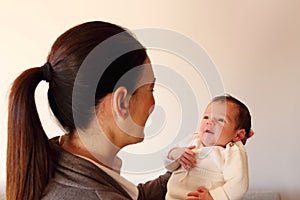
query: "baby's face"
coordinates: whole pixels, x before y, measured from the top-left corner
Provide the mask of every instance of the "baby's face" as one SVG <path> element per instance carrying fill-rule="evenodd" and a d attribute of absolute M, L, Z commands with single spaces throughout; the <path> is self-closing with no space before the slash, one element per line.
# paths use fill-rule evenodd
<path fill-rule="evenodd" d="M 236 123 L 236 117 L 238 113 L 238 107 L 234 103 L 230 102 L 224 102 L 218 101 L 220 102 L 214 102 L 208 105 L 203 115 L 200 126 L 199 135 L 200 133 L 201 142 L 206 146 L 226 146 L 226 144 L 230 142 L 235 138 L 237 134 Z"/>

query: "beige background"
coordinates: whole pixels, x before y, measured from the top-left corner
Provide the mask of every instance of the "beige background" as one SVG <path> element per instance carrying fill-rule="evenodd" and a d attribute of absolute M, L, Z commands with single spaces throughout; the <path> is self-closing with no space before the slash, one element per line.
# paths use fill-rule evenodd
<path fill-rule="evenodd" d="M 5 190 L 5 162 L 7 118 L 7 98 L 10 84 L 19 73 L 28 67 L 39 66 L 45 62 L 47 54 L 53 42 L 62 32 L 79 23 L 92 20 L 102 20 L 116 23 L 131 29 L 150 27 L 165 28 L 184 34 L 203 46 L 206 50 L 216 65 L 222 77 L 226 92 L 230 93 L 245 102 L 250 108 L 253 118 L 253 128 L 257 135 L 246 145 L 249 153 L 250 175 L 250 190 L 269 190 L 281 192 L 283 199 L 300 199 L 300 176 L 299 169 L 300 165 L 299 146 L 300 135 L 299 131 L 300 95 L 299 89 L 300 81 L 300 0 L 236 0 L 220 1 L 214 0 L 204 1 L 189 0 L 185 1 L 173 0 L 163 0 L 94 1 L 88 0 L 75 2 L 71 1 L 49 1 L 45 2 L 37 1 L 0 1 L 0 20 L 1 24 L 0 41 L 0 65 L 1 69 L 0 78 L 0 127 L 1 131 L 0 148 L 0 192 Z M 43 123 L 50 137 L 61 133 L 49 115 L 45 98 L 47 85 L 43 82 L 37 89 L 37 101 Z M 158 89 L 157 94 L 159 103 L 164 101 L 164 96 Z M 140 180 L 150 178 L 149 174 L 138 176 Z M 158 58 L 153 54 L 153 62 L 160 62 Z M 207 91 L 203 91 L 203 99 L 207 100 Z M 137 182 L 137 178 L 129 175 L 128 178 Z M 175 108 L 173 115 L 179 114 Z M 147 143 L 143 148 L 147 150 Z"/>

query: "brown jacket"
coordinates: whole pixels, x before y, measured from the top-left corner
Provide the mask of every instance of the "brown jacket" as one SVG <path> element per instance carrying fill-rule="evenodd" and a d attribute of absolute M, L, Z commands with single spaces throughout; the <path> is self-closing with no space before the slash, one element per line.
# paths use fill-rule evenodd
<path fill-rule="evenodd" d="M 53 177 L 48 184 L 42 196 L 42 200 L 99 200 L 131 200 L 131 198 L 125 190 L 111 177 L 109 175 L 93 164 L 86 160 L 76 156 L 62 149 L 55 140 L 53 144 L 54 153 L 57 155 L 57 166 Z M 171 173 L 167 173 L 155 179 L 144 184 L 138 184 L 139 195 L 138 200 L 162 200 L 165 198 L 167 182 Z"/>

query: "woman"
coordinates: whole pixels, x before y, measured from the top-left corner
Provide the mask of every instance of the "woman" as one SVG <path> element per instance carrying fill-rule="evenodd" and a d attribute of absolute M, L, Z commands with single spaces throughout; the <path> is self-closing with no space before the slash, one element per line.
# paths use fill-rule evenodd
<path fill-rule="evenodd" d="M 120 176 L 121 161 L 116 155 L 122 147 L 143 141 L 143 128 L 154 105 L 153 91 L 154 83 L 154 77 L 150 61 L 143 46 L 129 33 L 119 26 L 104 22 L 96 21 L 82 24 L 70 29 L 57 39 L 51 49 L 45 65 L 26 70 L 14 81 L 9 98 L 7 166 L 7 200 L 19 199 L 120 199 L 163 199 L 166 191 L 166 183 L 169 177 L 168 173 L 156 179 L 145 184 L 141 184 L 137 187 Z M 34 98 L 34 91 L 41 80 L 49 82 L 48 98 L 51 109 L 57 120 L 66 133 L 62 136 L 48 140 L 39 118 Z M 109 48 L 95 48 L 107 43 Z M 89 102 L 89 94 L 92 90 L 93 100 Z M 90 55 L 94 55 L 95 60 L 87 59 Z M 92 77 L 97 82 L 94 87 Z"/>

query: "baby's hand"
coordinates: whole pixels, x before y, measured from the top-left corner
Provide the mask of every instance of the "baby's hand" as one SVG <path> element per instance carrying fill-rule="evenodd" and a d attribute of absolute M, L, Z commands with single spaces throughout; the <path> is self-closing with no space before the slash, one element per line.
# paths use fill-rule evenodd
<path fill-rule="evenodd" d="M 190 191 L 187 195 L 188 197 L 184 200 L 213 200 L 213 199 L 209 192 L 205 187 L 201 186 L 199 187 L 198 187 L 197 191 L 191 192 Z"/>
<path fill-rule="evenodd" d="M 195 148 L 196 146 L 194 145 L 192 146 L 190 146 L 186 148 L 184 148 L 184 152 L 175 160 L 178 162 L 187 170 L 189 170 L 191 168 L 195 167 L 196 161 L 196 156 L 197 152 Z"/>

